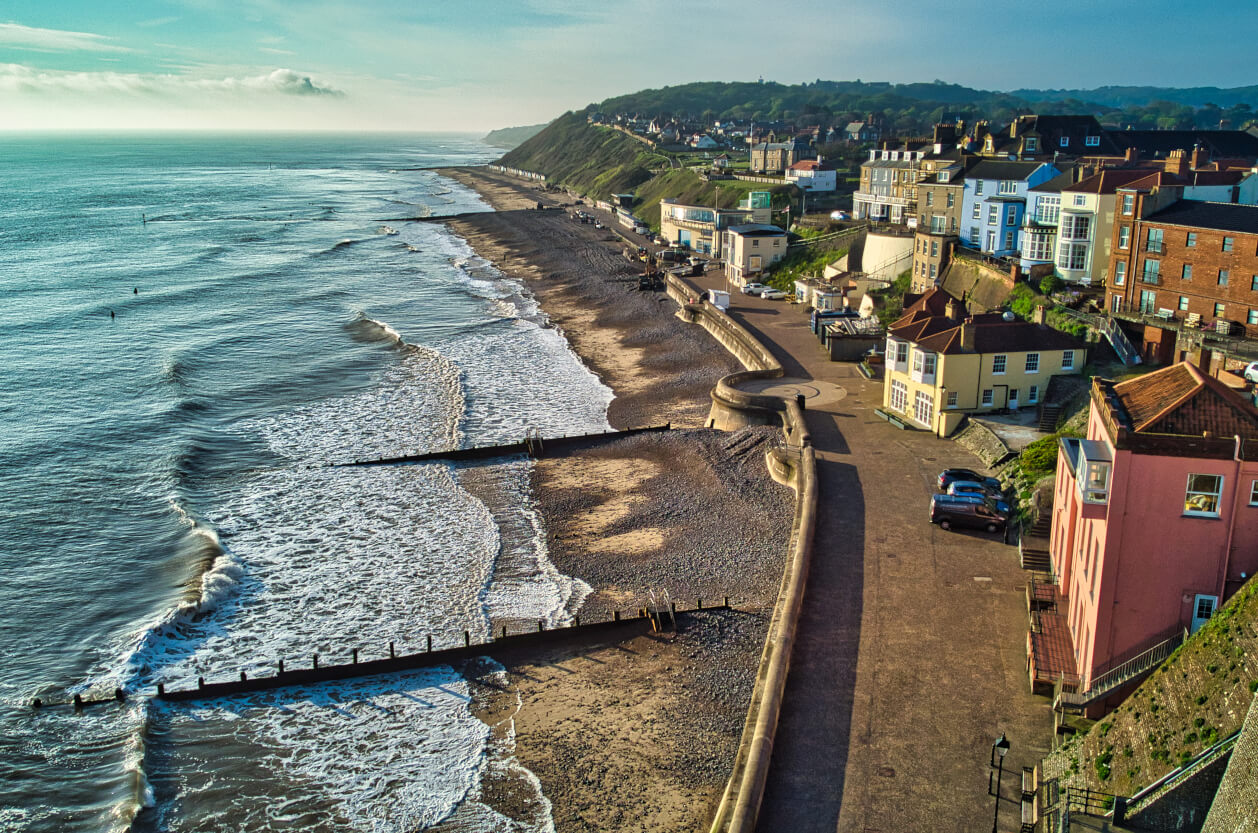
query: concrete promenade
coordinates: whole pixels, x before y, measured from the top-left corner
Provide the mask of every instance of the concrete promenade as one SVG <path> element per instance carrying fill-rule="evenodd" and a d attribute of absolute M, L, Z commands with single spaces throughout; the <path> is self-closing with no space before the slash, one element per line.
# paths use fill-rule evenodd
<path fill-rule="evenodd" d="M 730 313 L 776 354 L 788 376 L 777 385 L 796 385 L 808 398 L 807 422 L 818 457 L 820 505 L 814 557 L 758 828 L 766 833 L 984 831 L 991 827 L 995 800 L 987 794 L 991 744 L 1004 731 L 1013 746 L 1006 760 L 999 830 L 1019 829 L 1017 780 L 1022 766 L 1032 766 L 1048 751 L 1052 721 L 1046 701 L 1031 696 L 1025 670 L 1025 578 L 1013 549 L 991 534 L 942 531 L 928 523 L 928 506 L 938 471 L 949 466 L 982 467 L 968 451 L 924 432 L 898 430 L 872 414 L 881 403 L 882 382 L 864 380 L 850 364 L 830 363 L 800 307 L 734 292 Z M 702 288 L 725 288 L 724 279 L 715 274 L 691 280 Z"/>

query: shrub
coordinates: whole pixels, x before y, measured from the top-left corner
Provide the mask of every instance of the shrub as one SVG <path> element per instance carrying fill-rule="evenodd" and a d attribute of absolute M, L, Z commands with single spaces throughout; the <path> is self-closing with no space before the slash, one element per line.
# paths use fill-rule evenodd
<path fill-rule="evenodd" d="M 1064 284 L 1062 280 L 1054 274 L 1050 273 L 1042 278 L 1039 284 L 1040 292 L 1045 295 L 1049 295 L 1061 289 Z"/>

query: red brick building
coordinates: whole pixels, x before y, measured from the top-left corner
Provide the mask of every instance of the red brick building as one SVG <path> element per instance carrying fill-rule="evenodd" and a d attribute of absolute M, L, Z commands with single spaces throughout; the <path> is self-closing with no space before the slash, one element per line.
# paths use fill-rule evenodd
<path fill-rule="evenodd" d="M 1233 336 L 1258 340 L 1258 206 L 1176 199 L 1179 188 L 1148 189 L 1120 188 L 1118 192 L 1107 284 L 1107 310 L 1122 317 L 1143 316 L 1144 329 L 1141 350 L 1147 359 L 1168 363 L 1184 358 L 1176 353 L 1177 334 L 1186 329 L 1208 329 Z"/>

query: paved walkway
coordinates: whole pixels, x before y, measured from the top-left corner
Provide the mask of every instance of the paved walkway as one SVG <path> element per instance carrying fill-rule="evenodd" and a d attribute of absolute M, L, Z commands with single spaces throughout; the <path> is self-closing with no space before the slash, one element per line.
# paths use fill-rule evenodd
<path fill-rule="evenodd" d="M 928 523 L 928 504 L 939 469 L 959 465 L 982 468 L 978 459 L 953 443 L 922 432 L 898 430 L 872 414 L 881 404 L 882 382 L 864 380 L 851 364 L 830 362 L 799 307 L 734 293 L 730 314 L 759 336 L 781 361 L 789 379 L 777 382 L 827 392 L 808 399 L 807 421 L 818 455 L 820 508 L 814 556 L 759 826 L 765 833 L 928 833 L 986 831 L 995 807 L 987 789 L 991 743 L 1003 731 L 1012 745 L 1006 761 L 1000 830 L 1019 829 L 1017 780 L 1022 766 L 1031 766 L 1048 752 L 1052 723 L 1047 701 L 1031 696 L 1026 674 L 1024 577 L 1014 548 L 1002 544 L 999 536 L 943 531 Z M 724 281 L 713 274 L 697 280 L 704 287 L 724 288 Z"/>

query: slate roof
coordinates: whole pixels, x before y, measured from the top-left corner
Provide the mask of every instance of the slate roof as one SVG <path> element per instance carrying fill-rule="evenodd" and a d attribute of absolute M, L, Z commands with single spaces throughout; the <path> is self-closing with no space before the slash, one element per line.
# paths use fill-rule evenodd
<path fill-rule="evenodd" d="M 1038 161 L 1015 161 L 983 160 L 972 167 L 967 174 L 967 179 L 988 179 L 1025 180 L 1046 163 Z"/>
<path fill-rule="evenodd" d="M 947 318 L 946 309 L 949 300 L 962 303 L 942 289 L 935 288 L 922 295 L 905 310 L 905 314 L 889 327 L 889 334 L 913 343 L 926 350 L 942 354 L 979 353 L 984 354 L 1086 349 L 1084 342 L 1049 327 L 1020 320 L 1006 321 L 1002 313 L 991 313 L 958 318 Z M 974 326 L 974 345 L 972 350 L 962 348 L 962 326 Z"/>
<path fill-rule="evenodd" d="M 1167 434 L 1199 437 L 1208 432 L 1216 437 L 1231 437 L 1237 435 L 1247 439 L 1258 438 L 1258 412 L 1237 394 L 1221 382 L 1204 374 L 1194 364 L 1183 362 L 1112 386 L 1125 422 L 1136 432 Z"/>
<path fill-rule="evenodd" d="M 1205 228 L 1242 233 L 1258 234 L 1258 206 L 1190 200 L 1180 200 L 1144 219 L 1146 223 Z"/>
<path fill-rule="evenodd" d="M 728 231 L 744 236 L 785 236 L 786 232 L 780 228 L 772 225 L 753 223 L 748 223 L 728 227 Z"/>
<path fill-rule="evenodd" d="M 1135 147 L 1145 157 L 1164 158 L 1173 150 L 1190 150 L 1198 144 L 1212 156 L 1258 159 L 1258 136 L 1240 130 L 1122 130 L 1118 131 L 1106 131 L 1106 135 L 1120 148 Z"/>

